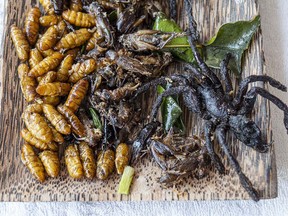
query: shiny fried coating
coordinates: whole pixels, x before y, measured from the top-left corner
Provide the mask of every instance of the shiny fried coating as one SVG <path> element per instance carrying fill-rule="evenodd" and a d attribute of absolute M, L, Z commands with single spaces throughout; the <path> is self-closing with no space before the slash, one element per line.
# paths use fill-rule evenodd
<path fill-rule="evenodd" d="M 47 104 L 43 104 L 43 111 L 45 116 L 51 123 L 55 128 L 56 130 L 62 134 L 67 135 L 71 133 L 71 127 L 67 122 L 63 116 L 51 105 Z"/>
<path fill-rule="evenodd" d="M 72 67 L 74 59 L 72 55 L 67 55 L 63 60 L 61 63 L 57 72 L 57 81 L 62 82 L 66 82 L 69 78 L 69 71 Z"/>
<path fill-rule="evenodd" d="M 30 104 L 25 108 L 25 112 L 28 112 L 41 114 L 43 113 L 43 109 L 41 104 L 35 103 L 31 104 Z"/>
<path fill-rule="evenodd" d="M 82 29 L 77 30 L 66 35 L 61 38 L 61 40 L 57 43 L 55 48 L 56 50 L 67 49 L 71 49 L 82 45 L 88 40 L 89 40 L 92 35 L 86 28 L 82 28 Z"/>
<path fill-rule="evenodd" d="M 54 178 L 58 176 L 60 171 L 60 163 L 59 159 L 58 154 L 59 153 L 55 152 L 52 151 L 47 150 L 42 152 L 39 155 L 39 157 L 43 164 L 46 172 L 50 177 Z"/>
<path fill-rule="evenodd" d="M 62 13 L 62 15 L 63 19 L 69 22 L 69 23 L 74 25 L 78 27 L 88 28 L 95 27 L 96 25 L 96 19 L 91 15 L 86 13 L 73 11 L 74 10 L 67 10 Z"/>
<path fill-rule="evenodd" d="M 38 37 L 39 31 L 39 19 L 41 15 L 41 13 L 38 7 L 33 7 L 35 8 L 31 8 L 28 13 L 25 20 L 25 25 L 24 30 L 25 28 L 25 33 L 30 44 L 30 45 L 34 45 L 36 42 Z"/>
<path fill-rule="evenodd" d="M 51 83 L 48 83 L 40 85 L 36 88 L 36 92 L 40 95 L 45 96 L 64 96 L 69 94 L 71 87 L 72 86 L 68 83 L 55 82 Z"/>
<path fill-rule="evenodd" d="M 60 53 L 58 52 L 54 52 L 52 55 L 48 56 L 45 58 L 33 68 L 32 68 L 28 74 L 29 76 L 33 77 L 37 77 L 42 75 L 56 68 L 61 62 L 64 56 Z"/>
<path fill-rule="evenodd" d="M 84 61 L 85 62 L 78 63 L 72 66 L 72 69 L 68 72 L 71 73 L 71 74 L 69 78 L 69 82 L 75 83 L 79 81 L 81 79 L 93 72 L 97 67 L 97 64 L 96 60 L 91 58 Z"/>
<path fill-rule="evenodd" d="M 85 177 L 89 179 L 93 179 L 95 177 L 96 173 L 96 162 L 92 148 L 85 142 L 80 142 L 78 146 L 79 151 L 84 171 L 84 173 Z"/>
<path fill-rule="evenodd" d="M 62 21 L 59 21 L 57 25 L 58 29 L 58 36 L 61 38 L 68 33 L 67 26 L 67 25 L 64 20 L 60 20 Z"/>
<path fill-rule="evenodd" d="M 38 78 L 36 79 L 41 78 L 38 83 L 40 85 L 53 82 L 55 81 L 57 77 L 57 73 L 53 71 L 49 71 L 49 72 L 45 74 L 40 77 L 36 77 Z"/>
<path fill-rule="evenodd" d="M 25 61 L 28 60 L 29 57 L 30 47 L 29 43 L 26 38 L 25 35 L 20 28 L 19 28 L 14 24 L 13 24 L 10 29 L 10 33 L 12 41 L 15 47 L 18 57 L 21 61 Z"/>
<path fill-rule="evenodd" d="M 36 48 L 30 50 L 29 61 L 29 65 L 31 69 L 33 68 L 39 63 L 43 60 L 43 58 L 40 51 Z"/>
<path fill-rule="evenodd" d="M 87 80 L 81 79 L 74 85 L 73 86 L 68 96 L 64 105 L 70 109 L 71 111 L 75 113 L 78 109 L 87 92 L 89 86 L 89 82 Z"/>
<path fill-rule="evenodd" d="M 39 18 L 39 23 L 40 21 L 41 26 L 45 27 L 49 27 L 55 25 L 59 22 L 60 18 L 59 16 L 52 14 L 54 15 L 46 15 Z"/>
<path fill-rule="evenodd" d="M 50 143 L 46 143 L 40 140 L 33 136 L 31 132 L 27 129 L 26 128 L 21 130 L 21 137 L 28 143 L 32 145 L 41 150 L 49 150 L 56 151 L 58 148 L 56 144 L 52 142 Z"/>
<path fill-rule="evenodd" d="M 64 143 L 65 139 L 64 141 L 64 138 L 61 133 L 60 133 L 51 125 L 48 126 L 51 128 L 53 137 L 53 141 L 60 144 Z"/>
<path fill-rule="evenodd" d="M 45 104 L 49 104 L 53 106 L 57 106 L 61 101 L 60 97 L 58 96 L 46 96 L 42 98 L 43 103 Z"/>
<path fill-rule="evenodd" d="M 70 0 L 70 10 L 76 11 L 77 12 L 82 11 L 83 7 L 82 2 L 81 0 Z"/>
<path fill-rule="evenodd" d="M 71 49 L 66 51 L 65 53 L 66 57 L 67 55 L 71 55 L 73 58 L 74 59 L 78 56 L 80 52 L 80 48 L 78 47 Z"/>
<path fill-rule="evenodd" d="M 36 90 L 37 84 L 35 78 L 31 77 L 28 76 L 29 68 L 26 64 L 20 64 L 18 67 L 18 75 L 20 79 L 20 83 L 21 89 L 25 99 L 29 102 L 33 101 L 36 98 L 37 94 Z"/>
<path fill-rule="evenodd" d="M 109 175 L 113 172 L 114 168 L 115 154 L 113 150 L 109 149 L 105 151 L 101 151 L 99 155 L 98 154 L 97 163 L 97 167 L 96 174 L 97 178 L 103 180 L 107 179 Z"/>
<path fill-rule="evenodd" d="M 48 49 L 48 50 L 43 51 L 45 50 L 38 50 L 40 51 L 42 56 L 46 58 L 47 57 L 52 55 L 56 52 L 52 49 Z"/>
<path fill-rule="evenodd" d="M 35 176 L 37 180 L 43 183 L 45 180 L 45 170 L 43 165 L 40 159 L 34 151 L 32 147 L 32 146 L 27 143 L 26 143 L 22 145 L 21 152 L 21 160 L 24 165 L 28 168 L 31 174 Z"/>
<path fill-rule="evenodd" d="M 75 146 L 73 145 L 69 145 L 65 150 L 64 155 L 65 159 L 65 163 L 69 174 L 72 178 L 78 179 L 83 177 L 84 176 L 84 172 L 80 157 L 79 152 Z"/>
<path fill-rule="evenodd" d="M 39 42 L 39 49 L 45 51 L 49 49 L 52 49 L 57 42 L 58 36 L 58 30 L 57 25 L 50 26 L 40 39 Z"/>
<path fill-rule="evenodd" d="M 129 146 L 125 143 L 121 143 L 117 146 L 116 151 L 115 163 L 116 169 L 118 174 L 122 174 L 124 170 L 125 166 L 127 166 L 129 162 Z"/>
<path fill-rule="evenodd" d="M 85 127 L 84 126 L 75 114 L 67 107 L 63 105 L 59 105 L 57 108 L 57 109 L 66 119 L 70 124 L 72 128 L 73 133 L 77 134 L 80 137 L 85 137 L 86 135 Z"/>
<path fill-rule="evenodd" d="M 88 41 L 87 45 L 86 46 L 86 50 L 89 51 L 95 48 L 97 44 L 99 44 L 104 41 L 104 39 L 98 31 L 96 31 Z"/>
<path fill-rule="evenodd" d="M 51 2 L 51 0 L 39 0 L 39 1 L 43 8 L 46 13 L 50 15 L 53 14 L 54 14 L 54 10 L 53 6 Z"/>
<path fill-rule="evenodd" d="M 25 111 L 22 116 L 24 121 L 27 128 L 32 134 L 34 136 L 44 142 L 48 143 L 53 141 L 53 137 L 52 132 L 46 121 L 44 117 L 37 113 L 33 113 Z"/>

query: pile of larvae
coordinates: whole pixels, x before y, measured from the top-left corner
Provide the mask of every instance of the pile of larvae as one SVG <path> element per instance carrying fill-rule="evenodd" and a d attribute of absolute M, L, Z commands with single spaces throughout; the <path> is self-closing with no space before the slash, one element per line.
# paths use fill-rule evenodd
<path fill-rule="evenodd" d="M 83 177 L 91 179 L 95 177 L 102 180 L 106 179 L 114 170 L 115 165 L 118 174 L 122 174 L 125 167 L 128 163 L 129 150 L 127 144 L 121 142 L 115 151 L 110 149 L 99 152 L 96 161 L 94 151 L 86 141 L 87 135 L 87 129 L 77 116 L 77 111 L 89 88 L 89 82 L 84 77 L 93 72 L 102 62 L 97 62 L 92 58 L 76 63 L 75 58 L 81 52 L 80 47 L 87 43 L 86 49 L 92 49 L 95 45 L 97 35 L 90 30 L 96 27 L 95 18 L 91 15 L 77 11 L 77 5 L 71 5 L 69 10 L 63 12 L 62 16 L 54 13 L 49 1 L 41 1 L 45 14 L 43 15 L 38 7 L 34 7 L 29 10 L 25 20 L 24 30 L 13 24 L 10 30 L 12 40 L 21 63 L 18 67 L 18 72 L 20 83 L 24 98 L 29 104 L 24 110 L 22 117 L 26 127 L 21 131 L 21 135 L 25 142 L 21 148 L 21 160 L 38 181 L 44 182 L 47 176 L 54 178 L 58 176 L 60 171 L 59 145 L 65 142 L 65 137 L 77 136 L 79 141 L 68 145 L 64 152 L 65 162 L 69 175 L 73 178 L 78 179 Z M 102 137 L 102 131 L 94 127 L 93 132 L 100 141 Z M 66 27 L 71 24 L 77 26 L 77 30 L 71 31 Z M 82 16 L 81 21 L 78 16 Z"/>

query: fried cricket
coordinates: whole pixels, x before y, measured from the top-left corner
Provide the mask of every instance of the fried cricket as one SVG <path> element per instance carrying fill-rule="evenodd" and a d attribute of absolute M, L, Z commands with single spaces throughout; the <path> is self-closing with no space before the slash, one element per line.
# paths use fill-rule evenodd
<path fill-rule="evenodd" d="M 24 165 L 28 168 L 31 174 L 35 176 L 37 180 L 43 183 L 45 180 L 45 172 L 44 167 L 40 159 L 33 149 L 32 146 L 27 143 L 26 143 L 22 145 L 21 152 L 21 160 Z"/>

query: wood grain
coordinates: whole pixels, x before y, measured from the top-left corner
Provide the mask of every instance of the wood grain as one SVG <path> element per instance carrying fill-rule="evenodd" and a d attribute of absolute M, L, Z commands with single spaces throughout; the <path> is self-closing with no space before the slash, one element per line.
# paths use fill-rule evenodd
<path fill-rule="evenodd" d="M 72 180 L 68 175 L 62 160 L 62 171 L 60 177 L 56 179 L 49 179 L 43 184 L 37 182 L 20 162 L 20 147 L 22 143 L 19 133 L 24 124 L 20 118 L 25 103 L 20 88 L 16 72 L 16 68 L 19 63 L 9 37 L 9 26 L 15 22 L 18 26 L 23 26 L 25 12 L 31 5 L 35 5 L 35 1 L 27 0 L 28 1 L 6 0 L 6 19 L 3 46 L 4 52 L 1 56 L 0 64 L 3 60 L 0 95 L 1 99 L 0 126 L 1 134 L 0 157 L 1 161 L 0 170 L 0 201 L 99 201 L 122 200 L 204 200 L 227 199 L 249 199 L 248 195 L 241 186 L 235 172 L 230 168 L 229 164 L 221 151 L 219 151 L 226 167 L 226 175 L 219 176 L 213 168 L 208 178 L 202 180 L 188 179 L 174 188 L 162 189 L 156 179 L 162 174 L 160 170 L 149 158 L 141 161 L 136 168 L 136 174 L 130 196 L 125 196 L 116 194 L 119 176 L 115 174 L 107 181 Z M 205 41 L 212 36 L 222 24 L 239 20 L 246 20 L 250 19 L 259 13 L 259 6 L 256 0 L 245 1 L 227 0 L 203 0 L 194 2 L 195 17 L 197 21 L 201 36 L 201 40 Z M 277 183 L 275 157 L 273 143 L 268 154 L 260 154 L 236 141 L 234 137 L 229 137 L 229 143 L 243 170 L 251 180 L 255 188 L 260 191 L 261 198 L 272 198 L 277 196 Z M 243 77 L 253 74 L 265 74 L 265 65 L 263 49 L 263 41 L 261 30 L 255 36 L 252 43 L 243 60 Z M 262 129 L 264 138 L 271 142 L 272 138 L 269 103 L 262 98 L 258 98 L 253 117 Z M 191 115 L 185 110 L 185 122 L 191 134 L 200 134 L 202 127 L 202 121 L 196 117 Z M 183 0 L 178 0 L 178 13 L 177 22 L 185 29 L 186 17 L 183 7 Z M 168 10 L 167 2 L 163 0 L 165 10 Z M 181 65 L 174 65 L 177 69 L 181 72 Z M 156 93 L 150 92 L 151 98 Z M 233 83 L 237 86 L 237 80 Z"/>

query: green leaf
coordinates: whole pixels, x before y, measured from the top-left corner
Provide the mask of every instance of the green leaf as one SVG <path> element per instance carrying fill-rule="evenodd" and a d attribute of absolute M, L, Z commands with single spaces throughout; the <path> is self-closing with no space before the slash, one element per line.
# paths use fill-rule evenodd
<path fill-rule="evenodd" d="M 100 119 L 96 111 L 94 110 L 96 109 L 90 108 L 89 109 L 90 113 L 92 117 L 93 123 L 96 128 L 102 130 L 102 124 Z"/>
<path fill-rule="evenodd" d="M 239 75 L 241 72 L 241 64 L 243 52 L 247 49 L 254 34 L 260 26 L 260 16 L 256 16 L 253 20 L 249 21 L 240 21 L 233 23 L 228 23 L 221 26 L 217 34 L 207 42 L 203 48 L 205 59 L 206 64 L 211 67 L 215 68 L 219 68 L 221 62 L 229 52 L 234 58 L 230 61 L 229 68 Z"/>
<path fill-rule="evenodd" d="M 127 166 L 124 169 L 124 171 L 121 178 L 119 185 L 118 192 L 119 194 L 123 194 L 128 195 L 135 171 L 133 167 Z"/>
<path fill-rule="evenodd" d="M 161 107 L 162 118 L 164 130 L 167 132 L 169 131 L 178 120 L 180 117 L 181 119 L 182 110 L 180 106 L 179 106 L 177 102 L 173 97 L 169 96 L 163 100 Z M 159 85 L 157 87 L 157 92 L 160 94 L 164 92 L 165 90 L 166 89 Z"/>
<path fill-rule="evenodd" d="M 170 52 L 176 57 L 190 63 L 194 62 L 194 56 L 190 47 L 187 36 L 183 37 L 176 38 L 171 41 L 165 46 L 163 50 L 165 51 L 165 50 Z M 179 33 L 184 31 L 175 23 L 175 21 L 169 19 L 162 13 L 158 13 L 155 20 L 153 28 L 155 30 L 159 30 L 165 32 L 175 32 Z"/>

